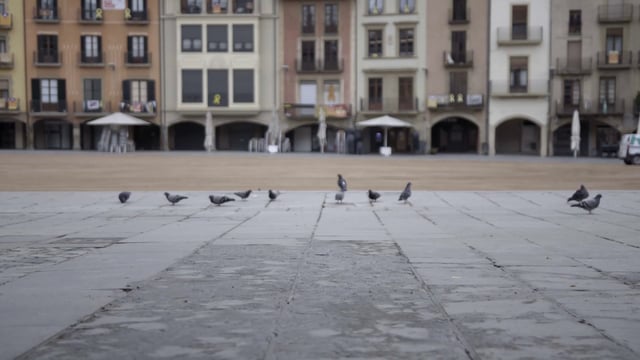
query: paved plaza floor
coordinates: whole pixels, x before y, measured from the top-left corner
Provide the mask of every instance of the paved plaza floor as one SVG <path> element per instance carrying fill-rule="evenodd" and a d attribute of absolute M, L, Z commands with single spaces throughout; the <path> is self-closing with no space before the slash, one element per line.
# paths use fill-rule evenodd
<path fill-rule="evenodd" d="M 640 191 L 590 190 L 603 195 L 601 206 L 591 214 L 567 204 L 568 191 L 415 191 L 407 204 L 397 201 L 399 192 L 383 192 L 380 201 L 370 205 L 363 190 L 348 190 L 343 204 L 337 204 L 330 191 L 284 191 L 276 201 L 269 202 L 265 191 L 255 191 L 251 199 L 213 206 L 207 196 L 226 192 L 186 191 L 188 199 L 172 207 L 159 191 L 134 192 L 126 205 L 117 202 L 117 192 L 0 192 L 0 359 L 164 359 L 168 358 L 235 359 L 640 359 Z"/>

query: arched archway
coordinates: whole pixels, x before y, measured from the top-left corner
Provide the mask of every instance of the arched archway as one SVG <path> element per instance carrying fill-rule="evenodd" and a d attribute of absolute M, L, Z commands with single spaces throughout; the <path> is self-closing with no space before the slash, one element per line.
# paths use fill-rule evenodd
<path fill-rule="evenodd" d="M 169 126 L 169 141 L 171 150 L 204 150 L 205 128 L 202 124 L 191 122 L 182 122 Z"/>
<path fill-rule="evenodd" d="M 291 143 L 291 150 L 294 152 L 320 152 L 320 143 L 317 134 L 318 134 L 319 124 L 306 124 L 291 129 L 285 133 L 285 137 L 289 139 Z M 336 152 L 336 137 L 337 133 L 340 129 L 327 123 L 326 132 L 326 139 L 325 152 Z"/>
<path fill-rule="evenodd" d="M 12 119 L 0 119 L 0 149 L 12 149 L 23 148 L 25 143 L 25 133 L 26 127 L 24 123 L 20 121 Z"/>
<path fill-rule="evenodd" d="M 520 118 L 515 118 L 504 121 L 495 128 L 495 144 L 496 154 L 516 154 L 537 155 L 541 155 L 541 130 L 540 126 L 531 120 Z"/>
<path fill-rule="evenodd" d="M 43 119 L 33 123 L 34 149 L 45 149 L 68 150 L 73 148 L 72 124 L 62 119 Z"/>
<path fill-rule="evenodd" d="M 449 117 L 438 122 L 431 128 L 431 147 L 441 153 L 474 153 L 478 151 L 479 128 L 475 123 L 464 118 L 458 117 Z"/>
<path fill-rule="evenodd" d="M 267 126 L 249 122 L 232 122 L 216 127 L 216 150 L 223 150 L 246 151 L 249 147 L 249 143 L 252 138 L 263 138 L 267 130 Z"/>
<path fill-rule="evenodd" d="M 580 136 L 580 149 L 578 154 L 581 156 L 617 156 L 617 152 L 621 134 L 616 128 L 606 123 L 598 121 L 581 121 Z M 557 128 L 553 133 L 553 147 L 554 155 L 559 156 L 568 156 L 573 154 L 570 148 L 571 130 L 571 123 L 567 123 Z"/>

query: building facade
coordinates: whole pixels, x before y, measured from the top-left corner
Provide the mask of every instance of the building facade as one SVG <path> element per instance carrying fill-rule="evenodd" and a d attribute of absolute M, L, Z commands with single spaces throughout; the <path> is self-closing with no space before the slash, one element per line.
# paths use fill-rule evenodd
<path fill-rule="evenodd" d="M 24 4 L 22 0 L 5 0 L 0 2 L 0 149 L 24 149 L 26 145 L 27 117 L 25 73 L 24 26 L 22 19 Z"/>
<path fill-rule="evenodd" d="M 482 153 L 487 151 L 487 110 L 488 36 L 487 32 L 488 22 L 488 0 L 449 0 L 445 1 L 429 1 L 427 9 L 427 37 L 428 49 L 426 54 L 428 63 L 427 90 L 427 124 L 426 141 L 431 153 Z"/>
<path fill-rule="evenodd" d="M 551 29 L 551 66 L 553 70 L 550 136 L 553 145 L 550 149 L 551 155 L 568 155 L 572 153 L 570 147 L 571 121 L 574 110 L 578 111 L 581 122 L 580 155 L 587 156 L 613 155 L 622 134 L 636 130 L 640 100 L 640 37 L 632 35 L 640 33 L 640 0 L 603 0 L 593 1 L 565 0 L 552 0 Z"/>
<path fill-rule="evenodd" d="M 490 8 L 489 51 L 490 63 L 489 72 L 490 92 L 489 115 L 489 154 L 531 154 L 546 156 L 548 144 L 549 108 L 549 73 L 550 65 L 549 56 L 550 40 L 549 36 L 550 20 L 550 0 L 521 1 L 515 0 L 492 0 Z"/>

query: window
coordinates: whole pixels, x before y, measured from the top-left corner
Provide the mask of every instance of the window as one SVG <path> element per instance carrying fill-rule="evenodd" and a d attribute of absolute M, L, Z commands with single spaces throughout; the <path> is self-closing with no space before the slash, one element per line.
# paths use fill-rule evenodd
<path fill-rule="evenodd" d="M 324 40 L 324 70 L 338 70 L 340 69 L 339 65 L 338 52 L 338 40 Z"/>
<path fill-rule="evenodd" d="M 253 52 L 253 25 L 233 25 L 233 32 L 234 52 Z"/>
<path fill-rule="evenodd" d="M 398 106 L 399 110 L 414 110 L 413 87 L 413 77 L 400 77 L 398 84 L 399 88 L 398 95 Z"/>
<path fill-rule="evenodd" d="M 181 0 L 181 12 L 187 14 L 197 14 L 201 12 L 202 6 L 202 0 Z"/>
<path fill-rule="evenodd" d="M 123 101 L 128 107 L 129 111 L 134 112 L 155 112 L 155 88 L 155 81 L 151 80 L 125 80 L 123 83 Z"/>
<path fill-rule="evenodd" d="M 369 102 L 368 110 L 382 110 L 382 94 L 383 78 L 368 78 L 368 98 Z"/>
<path fill-rule="evenodd" d="M 101 49 L 101 37 L 94 35 L 88 35 L 84 36 L 81 36 L 81 63 L 98 63 L 102 62 Z"/>
<path fill-rule="evenodd" d="M 202 42 L 201 25 L 181 25 L 182 52 L 200 52 L 202 49 Z"/>
<path fill-rule="evenodd" d="M 299 87 L 299 103 L 307 105 L 313 105 L 317 104 L 317 85 L 316 81 L 301 81 Z M 301 114 L 308 115 L 312 115 L 315 111 L 309 107 L 310 108 L 304 108 Z"/>
<path fill-rule="evenodd" d="M 202 70 L 198 69 L 182 69 L 182 103 L 202 103 L 202 93 L 203 85 Z"/>
<path fill-rule="evenodd" d="M 333 105 L 341 102 L 340 85 L 339 80 L 325 80 L 323 86 L 324 104 L 329 105 Z"/>
<path fill-rule="evenodd" d="M 466 31 L 451 31 L 451 57 L 455 64 L 462 64 L 466 63 Z"/>
<path fill-rule="evenodd" d="M 325 4 L 325 19 L 324 23 L 325 25 L 325 33 L 329 34 L 333 34 L 338 32 L 338 4 Z"/>
<path fill-rule="evenodd" d="M 521 92 L 527 92 L 528 80 L 528 57 L 510 57 L 510 92 L 514 93 Z"/>
<path fill-rule="evenodd" d="M 129 36 L 127 40 L 128 51 L 127 54 L 127 59 L 128 63 L 148 63 L 147 45 L 146 36 Z"/>
<path fill-rule="evenodd" d="M 399 3 L 399 13 L 413 13 L 415 10 L 415 0 L 400 0 Z"/>
<path fill-rule="evenodd" d="M 137 20 L 135 21 L 147 20 L 146 0 L 127 0 L 127 3 L 129 11 L 125 10 L 125 15 L 127 20 Z"/>
<path fill-rule="evenodd" d="M 451 94 L 453 96 L 453 102 L 464 102 L 464 97 L 467 93 L 467 71 L 453 71 L 449 73 L 449 86 L 450 102 L 452 102 Z"/>
<path fill-rule="evenodd" d="M 228 49 L 228 29 L 227 25 L 207 25 L 207 52 L 226 52 Z"/>
<path fill-rule="evenodd" d="M 315 5 L 302 5 L 302 34 L 315 34 Z"/>
<path fill-rule="evenodd" d="M 6 37 L 2 36 L 0 36 L 0 54 L 4 54 L 7 53 L 7 41 Z"/>
<path fill-rule="evenodd" d="M 380 14 L 383 12 L 383 8 L 384 0 L 368 0 L 368 13 L 371 15 L 375 15 Z"/>
<path fill-rule="evenodd" d="M 0 79 L 0 99 L 4 99 L 5 102 L 1 103 L 0 102 L 0 106 L 6 106 L 6 100 L 10 97 L 9 86 L 9 80 L 7 79 Z"/>
<path fill-rule="evenodd" d="M 453 9 L 452 16 L 451 20 L 461 22 L 467 21 L 467 13 L 466 0 L 453 0 Z"/>
<path fill-rule="evenodd" d="M 99 0 L 83 0 L 82 3 L 82 19 L 85 20 L 96 20 L 97 18 L 97 9 L 102 7 L 101 5 L 101 1 Z"/>
<path fill-rule="evenodd" d="M 33 99 L 32 106 L 33 111 L 49 111 L 62 112 L 66 111 L 65 80 L 59 79 L 42 78 L 40 79 L 31 79 L 32 99 Z"/>
<path fill-rule="evenodd" d="M 608 105 L 614 105 L 616 98 L 616 77 L 600 77 L 599 94 L 599 103 L 602 107 L 604 105 L 603 109 Z"/>
<path fill-rule="evenodd" d="M 43 104 L 57 104 L 59 101 L 58 79 L 40 79 L 40 90 L 41 100 Z"/>
<path fill-rule="evenodd" d="M 37 15 L 39 19 L 50 20 L 57 19 L 57 0 L 38 0 L 38 13 Z"/>
<path fill-rule="evenodd" d="M 399 56 L 414 56 L 414 29 L 412 28 L 410 29 L 399 29 Z"/>
<path fill-rule="evenodd" d="M 228 96 L 228 70 L 207 70 L 207 85 L 208 83 L 207 96 L 208 96 L 207 105 L 213 107 L 224 107 L 228 106 L 229 101 Z"/>
<path fill-rule="evenodd" d="M 228 0 L 206 0 L 208 8 L 208 12 L 211 13 L 218 14 L 223 13 L 227 13 L 228 9 Z"/>
<path fill-rule="evenodd" d="M 251 69 L 243 70 L 234 69 L 233 72 L 233 93 L 234 103 L 254 103 L 254 70 Z"/>
<path fill-rule="evenodd" d="M 580 101 L 580 80 L 576 79 L 565 79 L 563 86 L 563 105 L 579 105 Z"/>
<path fill-rule="evenodd" d="M 316 69 L 315 62 L 316 61 L 315 56 L 315 41 L 311 40 L 312 41 L 301 41 L 301 66 L 300 70 L 305 71 L 312 71 Z"/>
<path fill-rule="evenodd" d="M 102 101 L 101 88 L 101 79 L 83 79 L 83 112 L 98 112 L 102 111 L 102 106 L 101 99 Z"/>
<path fill-rule="evenodd" d="M 528 7 L 525 5 L 513 5 L 512 8 L 512 40 L 526 40 L 528 37 L 527 29 L 528 23 Z"/>
<path fill-rule="evenodd" d="M 235 0 L 234 3 L 234 13 L 253 13 L 253 1 L 255 0 Z"/>
<path fill-rule="evenodd" d="M 581 10 L 570 10 L 569 13 L 569 34 L 572 35 L 580 35 L 581 33 Z"/>
<path fill-rule="evenodd" d="M 382 44 L 383 30 L 368 30 L 368 57 L 377 57 L 382 56 Z"/>
<path fill-rule="evenodd" d="M 37 39 L 38 41 L 38 62 L 43 63 L 58 63 L 58 39 L 57 35 L 38 35 Z"/>
<path fill-rule="evenodd" d="M 606 30 L 606 51 L 605 64 L 621 64 L 623 34 L 623 28 L 610 28 Z"/>

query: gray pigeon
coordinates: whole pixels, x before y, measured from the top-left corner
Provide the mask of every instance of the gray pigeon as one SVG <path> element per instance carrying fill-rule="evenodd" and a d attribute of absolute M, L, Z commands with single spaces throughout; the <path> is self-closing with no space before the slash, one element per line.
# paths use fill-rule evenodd
<path fill-rule="evenodd" d="M 252 192 L 252 191 L 250 188 L 249 190 L 241 192 L 236 192 L 233 194 L 239 197 L 243 200 L 245 200 L 249 197 Z"/>
<path fill-rule="evenodd" d="M 227 202 L 234 201 L 236 199 L 229 197 L 223 195 L 223 196 L 210 195 L 209 198 L 211 203 L 215 204 L 215 205 L 219 206 Z"/>
<path fill-rule="evenodd" d="M 372 202 L 376 202 L 381 195 L 377 192 L 373 191 L 370 189 L 368 191 L 368 197 L 371 203 Z"/>
<path fill-rule="evenodd" d="M 121 203 L 124 203 L 130 198 L 131 192 L 125 191 L 119 193 L 118 198 Z"/>
<path fill-rule="evenodd" d="M 344 191 L 340 191 L 335 194 L 335 199 L 337 203 L 342 203 L 344 198 Z"/>
<path fill-rule="evenodd" d="M 188 197 L 176 194 L 171 194 L 167 192 L 164 193 L 164 194 L 168 201 L 173 205 L 174 205 L 178 202 L 185 199 L 188 199 Z"/>
<path fill-rule="evenodd" d="M 590 215 L 591 214 L 593 209 L 594 210 L 599 206 L 600 200 L 602 196 L 601 194 L 597 194 L 594 198 L 583 200 L 577 203 L 571 205 L 571 207 L 579 207 L 583 209 L 588 211 Z"/>
<path fill-rule="evenodd" d="M 411 195 L 412 194 L 411 189 L 412 182 L 408 182 L 405 188 L 400 195 L 398 201 L 403 201 L 406 203 Z"/>
<path fill-rule="evenodd" d="M 272 201 L 276 200 L 276 199 L 280 193 L 279 191 L 274 191 L 270 189 L 268 191 L 268 195 L 271 202 Z"/>
<path fill-rule="evenodd" d="M 567 199 L 567 202 L 572 201 L 577 201 L 579 202 L 588 198 L 589 194 L 589 193 L 585 187 L 585 186 L 581 184 L 579 189 L 575 191 L 573 195 Z"/>
<path fill-rule="evenodd" d="M 347 183 L 346 181 L 341 174 L 338 174 L 338 179 L 337 183 L 341 191 L 343 192 L 347 191 Z"/>

